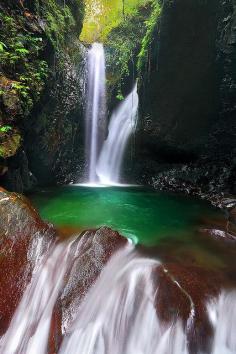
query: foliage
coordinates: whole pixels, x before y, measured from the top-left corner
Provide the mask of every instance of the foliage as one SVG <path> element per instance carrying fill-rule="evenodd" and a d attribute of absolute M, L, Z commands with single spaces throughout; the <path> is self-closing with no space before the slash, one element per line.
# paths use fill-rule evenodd
<path fill-rule="evenodd" d="M 6 46 L 3 42 L 0 41 L 0 52 L 3 52 L 5 50 Z"/>
<path fill-rule="evenodd" d="M 24 28 L 24 18 L 20 16 L 16 18 L 12 17 L 7 14 L 1 13 L 0 16 L 0 21 L 2 22 L 4 30 L 1 31 L 0 54 L 1 70 L 9 77 L 14 77 L 14 82 L 11 86 L 20 94 L 25 112 L 27 112 L 32 108 L 33 99 L 38 99 L 41 91 L 44 86 L 44 81 L 48 74 L 48 67 L 45 61 L 37 58 L 40 52 L 43 48 L 43 42 L 42 37 L 29 32 L 25 33 Z"/>
<path fill-rule="evenodd" d="M 127 77 L 131 76 L 136 77 L 136 72 L 137 56 L 141 48 L 142 39 L 146 33 L 146 27 L 144 24 L 151 14 L 153 1 L 150 0 L 138 8 L 131 15 L 127 15 L 117 27 L 112 29 L 108 36 L 106 43 L 107 53 L 106 57 L 107 59 L 107 69 L 108 83 L 112 89 L 115 85 L 117 92 L 116 97 L 119 101 L 123 99 L 122 87 Z"/>
<path fill-rule="evenodd" d="M 117 100 L 121 101 L 124 100 L 124 97 L 122 93 L 120 92 L 122 91 L 119 91 L 116 97 L 117 99 Z"/>
<path fill-rule="evenodd" d="M 45 20 L 45 31 L 48 38 L 53 45 L 55 49 L 59 49 L 64 45 L 65 41 L 66 34 L 74 30 L 76 25 L 75 20 L 71 11 L 70 7 L 64 1 L 64 5 L 60 6 L 55 0 L 42 0 L 38 2 L 37 11 L 37 15 L 41 18 Z"/>
<path fill-rule="evenodd" d="M 138 8 L 144 5 L 150 1 L 146 0 L 85 0 L 85 18 L 83 28 L 81 35 L 81 40 L 90 43 L 97 41 L 102 42 L 106 42 L 110 32 L 113 30 L 111 29 L 118 27 L 123 21 L 136 13 Z"/>
<path fill-rule="evenodd" d="M 10 126 L 6 125 L 2 126 L 0 126 L 0 158 L 4 158 L 4 159 L 12 156 L 16 153 L 19 148 L 21 144 L 21 136 L 18 131 Z"/>
<path fill-rule="evenodd" d="M 12 127 L 7 125 L 3 126 L 1 126 L 0 129 L 0 133 L 6 133 L 10 131 L 11 129 L 12 131 Z"/>
<path fill-rule="evenodd" d="M 44 60 L 45 54 L 49 60 L 51 49 L 47 48 L 47 53 L 44 52 L 46 45 L 51 42 L 55 56 L 68 45 L 68 36 L 73 30 L 76 34 L 79 30 L 76 21 L 82 21 L 83 11 L 83 0 L 67 0 L 61 3 L 56 0 L 36 0 L 30 4 L 32 13 L 21 11 L 18 9 L 4 7 L 6 9 L 0 13 L 1 32 L 0 33 L 0 71 L 4 77 L 15 82 L 9 87 L 0 87 L 0 96 L 4 96 L 4 91 L 13 89 L 20 95 L 24 116 L 30 112 L 34 102 L 38 100 L 43 89 L 47 78 L 50 73 L 48 63 Z M 76 13 L 71 13 L 76 10 Z"/>
<path fill-rule="evenodd" d="M 7 158 L 14 155 L 22 143 L 21 129 L 28 126 L 27 122 L 21 123 L 21 127 L 20 131 L 17 127 L 22 117 L 28 117 L 34 105 L 40 98 L 47 81 L 51 79 L 53 83 L 57 80 L 57 76 L 65 69 L 65 63 L 63 58 L 70 56 L 70 44 L 80 33 L 82 25 L 83 13 L 84 9 L 83 0 L 44 0 L 22 1 L 17 1 L 4 2 L 0 6 L 0 117 L 0 157 Z"/>
<path fill-rule="evenodd" d="M 146 29 L 146 33 L 142 40 L 141 50 L 140 51 L 138 57 L 137 70 L 138 68 L 139 75 L 146 69 L 148 61 L 149 52 L 151 49 L 152 42 L 154 37 L 153 34 L 154 31 L 161 13 L 161 6 L 159 2 L 154 0 L 152 4 L 152 12 L 150 17 L 145 23 Z"/>

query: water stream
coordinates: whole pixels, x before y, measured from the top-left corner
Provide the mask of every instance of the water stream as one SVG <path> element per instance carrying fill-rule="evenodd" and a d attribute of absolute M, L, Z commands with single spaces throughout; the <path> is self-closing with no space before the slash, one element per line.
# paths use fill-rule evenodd
<path fill-rule="evenodd" d="M 132 245 L 128 245 L 114 254 L 102 271 L 96 282 L 90 289 L 79 308 L 74 309 L 75 318 L 64 335 L 57 354 L 190 354 L 188 334 L 189 328 L 184 326 L 180 316 L 175 317 L 172 321 L 164 321 L 159 315 L 156 307 L 163 290 L 161 280 L 163 276 L 158 271 L 163 264 L 155 258 L 140 255 Z M 65 285 L 65 274 L 67 279 L 73 262 L 81 253 L 83 258 L 85 243 L 78 243 L 74 249 L 75 237 L 71 241 L 67 241 L 57 244 L 52 244 L 50 249 L 41 258 L 36 265 L 30 282 L 7 331 L 0 341 L 0 353 L 5 354 L 47 354 L 53 309 Z M 236 350 L 235 330 L 236 322 L 236 291 L 222 290 L 220 294 L 205 303 L 208 320 L 213 324 L 213 340 L 208 354 L 234 354 Z M 186 293 L 186 303 L 189 308 L 189 319 L 193 314 Z M 173 283 L 184 292 L 180 284 L 173 278 Z M 194 332 L 194 321 L 190 322 Z M 166 303 L 167 308 L 172 304 Z M 204 353 L 197 350 L 198 354 Z M 203 333 L 203 339 L 207 338 Z"/>
<path fill-rule="evenodd" d="M 138 108 L 139 100 L 137 90 L 137 84 L 135 84 L 131 92 L 120 104 L 114 111 L 111 116 L 108 128 L 108 137 L 105 139 L 107 127 L 106 106 L 106 90 L 105 83 L 106 79 L 105 58 L 104 48 L 102 44 L 98 43 L 94 43 L 88 53 L 88 88 L 86 118 L 86 149 L 88 169 L 87 178 L 85 182 L 91 185 L 114 185 L 119 184 L 121 175 L 121 170 L 126 148 L 130 137 L 134 131 L 136 126 L 138 114 Z"/>
<path fill-rule="evenodd" d="M 186 344 L 186 340 L 180 322 L 166 327 L 158 321 L 154 305 L 156 288 L 155 290 L 152 279 L 152 270 L 159 265 L 158 261 L 138 256 L 130 247 L 120 252 L 109 262 L 109 266 L 105 267 L 99 280 L 90 292 L 78 312 L 77 317 L 69 334 L 66 338 L 61 349 L 60 354 L 104 354 L 108 353 L 119 354 L 133 354 L 137 353 L 154 354 L 183 354 L 187 353 Z M 104 299 L 101 304 L 98 300 L 98 294 Z"/>
<path fill-rule="evenodd" d="M 47 353 L 50 327 L 53 310 L 63 283 L 63 279 L 67 270 L 71 260 L 69 257 L 70 243 L 53 245 L 50 249 L 37 263 L 33 273 L 31 281 L 26 289 L 24 294 L 12 320 L 9 328 L 5 335 L 0 339 L 0 352 L 3 354 L 42 354 Z"/>
<path fill-rule="evenodd" d="M 96 167 L 100 149 L 105 137 L 106 121 L 106 94 L 105 79 L 106 81 L 105 72 L 105 57 L 103 45 L 99 43 L 94 43 L 88 53 L 88 80 L 87 97 L 86 120 L 86 150 L 88 166 L 88 183 L 95 183 L 98 181 L 96 173 Z"/>
<path fill-rule="evenodd" d="M 104 142 L 98 162 L 96 170 L 98 176 L 101 183 L 105 185 L 114 185 L 120 182 L 122 162 L 124 158 L 125 149 L 131 134 L 134 132 L 136 126 L 138 114 L 138 106 L 139 100 L 137 90 L 137 84 L 136 84 L 131 92 L 118 107 L 112 114 L 108 130 L 109 130 L 108 139 Z"/>

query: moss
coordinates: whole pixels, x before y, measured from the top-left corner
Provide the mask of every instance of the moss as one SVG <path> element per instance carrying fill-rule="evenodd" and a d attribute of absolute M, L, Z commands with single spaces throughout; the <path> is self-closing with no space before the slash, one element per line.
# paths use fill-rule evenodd
<path fill-rule="evenodd" d="M 18 130 L 13 128 L 9 126 L 0 126 L 0 158 L 4 158 L 5 159 L 15 155 L 18 149 L 20 148 L 22 140 L 21 135 Z"/>
<path fill-rule="evenodd" d="M 147 70 L 149 54 L 152 45 L 153 39 L 154 38 L 153 34 L 158 23 L 158 19 L 160 18 L 161 12 L 161 7 L 160 2 L 156 1 L 153 1 L 152 6 L 152 10 L 151 15 L 147 21 L 145 22 L 146 30 L 145 36 L 143 37 L 142 42 L 141 49 L 138 55 L 137 69 L 138 69 L 139 76 L 141 76 L 143 72 Z"/>
<path fill-rule="evenodd" d="M 107 53 L 108 86 L 109 86 L 108 92 L 112 91 L 114 87 L 116 91 L 115 95 L 117 100 L 122 100 L 125 94 L 124 90 L 125 82 L 129 77 L 132 82 L 137 76 L 137 67 L 138 55 L 142 48 L 143 38 L 145 38 L 147 31 L 147 25 L 146 25 L 153 13 L 153 0 L 150 0 L 143 5 L 137 8 L 131 15 L 127 15 L 120 24 L 109 33 L 106 43 Z"/>
<path fill-rule="evenodd" d="M 68 5 L 64 5 L 60 6 L 55 0 L 42 0 L 38 2 L 37 11 L 38 16 L 45 21 L 45 32 L 48 38 L 53 45 L 55 49 L 60 49 L 65 43 L 65 39 L 67 34 L 72 31 L 76 31 L 76 22 L 71 10 Z"/>
<path fill-rule="evenodd" d="M 0 6 L 0 74 L 8 79 L 11 83 L 11 87 L 0 86 L 0 105 L 5 106 L 4 101 L 11 94 L 20 96 L 21 105 L 18 116 L 28 116 L 32 108 L 34 103 L 38 101 L 45 86 L 46 81 L 50 73 L 48 62 L 44 60 L 45 52 L 45 48 L 49 52 L 48 43 L 54 48 L 54 52 L 61 52 L 68 44 L 68 39 L 71 33 L 79 33 L 81 27 L 77 22 L 82 21 L 83 13 L 83 1 L 79 0 L 68 0 L 66 4 L 56 0 L 37 0 L 33 1 L 25 1 L 25 5 L 29 6 L 31 12 L 20 3 L 16 2 L 10 2 L 8 6 Z"/>

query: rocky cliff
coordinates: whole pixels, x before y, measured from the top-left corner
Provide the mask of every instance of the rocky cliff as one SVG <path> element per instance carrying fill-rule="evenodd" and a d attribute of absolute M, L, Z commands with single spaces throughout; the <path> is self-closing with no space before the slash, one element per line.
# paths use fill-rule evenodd
<path fill-rule="evenodd" d="M 153 183 L 157 188 L 180 189 L 205 193 L 224 192 L 235 193 L 236 189 L 235 181 L 236 161 L 236 139 L 235 104 L 236 100 L 235 71 L 236 39 L 235 35 L 236 7 L 235 1 L 208 0 L 208 1 L 167 0 L 162 2 L 162 11 L 151 31 L 148 52 L 148 65 L 142 67 L 140 78 L 141 116 L 137 134 L 136 157 L 136 175 L 141 176 L 141 181 Z"/>
<path fill-rule="evenodd" d="M 83 16 L 83 1 L 73 0 L 65 2 L 58 0 L 47 1 L 41 0 L 30 1 L 18 0 L 16 1 L 0 1 L 0 55 L 1 61 L 0 72 L 0 183 L 11 190 L 23 191 L 31 189 L 33 185 L 38 184 L 43 185 L 67 180 L 70 172 L 75 168 L 73 158 L 79 154 L 79 148 L 78 141 L 82 142 L 81 131 L 81 117 L 83 109 L 85 50 L 78 38 L 82 28 Z"/>
<path fill-rule="evenodd" d="M 134 165 L 130 167 L 130 158 L 127 164 L 126 174 L 136 182 L 152 184 L 157 187 L 205 194 L 235 193 L 236 155 L 236 125 L 235 121 L 236 83 L 235 57 L 236 53 L 236 0 L 195 0 L 149 0 L 130 13 L 125 15 L 118 25 L 111 28 L 106 38 L 108 101 L 110 111 L 129 92 L 136 76 L 138 76 L 140 100 L 140 116 L 135 139 Z M 71 181 L 76 171 L 81 175 L 83 170 L 84 142 L 83 112 L 86 69 L 86 49 L 78 40 L 83 21 L 83 2 L 78 0 L 63 1 L 57 0 L 17 1 L 0 2 L 1 17 L 0 57 L 1 61 L 0 90 L 0 183 L 9 189 L 21 191 L 31 189 L 34 184 L 45 185 Z"/>

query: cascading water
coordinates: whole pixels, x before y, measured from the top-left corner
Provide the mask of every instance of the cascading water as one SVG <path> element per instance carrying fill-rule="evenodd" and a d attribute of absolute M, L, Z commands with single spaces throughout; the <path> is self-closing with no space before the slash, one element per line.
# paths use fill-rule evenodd
<path fill-rule="evenodd" d="M 125 150 L 130 136 L 134 131 L 136 126 L 138 114 L 138 109 L 139 99 L 137 91 L 137 85 L 136 83 L 132 91 L 112 114 L 111 119 L 109 126 L 109 132 L 107 140 L 104 142 L 98 162 L 96 170 L 100 183 L 106 185 L 112 185 L 120 183 L 120 172 Z"/>
<path fill-rule="evenodd" d="M 52 312 L 62 286 L 63 278 L 70 262 L 69 256 L 70 244 L 65 245 L 61 244 L 57 245 L 53 245 L 49 251 L 39 260 L 33 273 L 31 281 L 27 288 L 12 320 L 9 328 L 6 334 L 0 339 L 0 350 L 1 354 L 43 354 L 47 353 L 49 334 L 50 329 Z"/>
<path fill-rule="evenodd" d="M 137 256 L 135 252 L 128 248 L 115 255 L 103 272 L 99 280 L 89 293 L 78 312 L 77 317 L 71 329 L 70 335 L 65 339 L 61 349 L 60 354 L 134 354 L 187 354 L 186 339 L 180 322 L 178 322 L 166 328 L 158 321 L 154 305 L 155 291 L 152 280 L 152 272 L 153 268 L 158 266 L 159 262 Z"/>
<path fill-rule="evenodd" d="M 86 120 L 86 150 L 88 166 L 88 179 L 89 183 L 97 183 L 96 166 L 102 142 L 104 141 L 106 125 L 106 110 L 105 69 L 105 57 L 103 45 L 99 43 L 94 43 L 88 53 L 88 80 L 87 97 Z"/>
<path fill-rule="evenodd" d="M 105 71 L 105 57 L 103 45 L 98 43 L 94 43 L 88 53 L 88 81 L 87 98 L 86 121 L 86 151 L 88 167 L 88 184 L 113 185 L 120 183 L 120 172 L 124 154 L 129 138 L 136 126 L 138 106 L 139 101 L 137 91 L 137 85 L 136 83 L 132 91 L 112 114 L 110 123 L 108 128 L 109 132 L 107 140 L 105 142 L 106 120 L 106 91 L 105 84 L 106 80 Z"/>
<path fill-rule="evenodd" d="M 157 277 L 157 283 L 153 281 L 154 272 L 162 265 L 159 261 L 139 255 L 131 244 L 116 253 L 105 266 L 95 284 L 90 289 L 83 300 L 79 308 L 75 309 L 75 320 L 66 332 L 58 353 L 63 354 L 183 354 L 189 354 L 187 335 L 181 320 L 177 318 L 169 323 L 159 318 L 155 305 L 159 295 L 160 283 Z M 7 331 L 0 341 L 0 354 L 47 354 L 53 309 L 68 277 L 73 261 L 81 252 L 81 257 L 86 257 L 87 244 L 83 242 L 75 244 L 76 239 L 52 246 L 38 261 L 29 284 Z M 213 325 L 214 333 L 211 354 L 232 354 L 236 352 L 236 343 L 235 336 L 236 318 L 235 313 L 236 291 L 223 291 L 218 298 L 206 304 L 210 321 Z M 86 278 L 86 270 L 81 270 Z"/>

